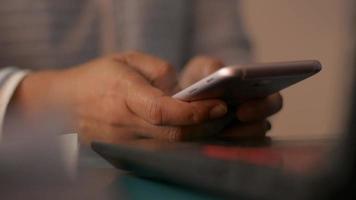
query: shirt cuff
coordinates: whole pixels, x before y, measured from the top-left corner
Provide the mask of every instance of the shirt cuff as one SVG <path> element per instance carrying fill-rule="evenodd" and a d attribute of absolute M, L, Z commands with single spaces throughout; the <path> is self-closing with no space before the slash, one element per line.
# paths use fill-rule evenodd
<path fill-rule="evenodd" d="M 19 84 L 23 79 L 30 71 L 28 70 L 21 70 L 17 68 L 13 67 L 10 67 L 0 70 L 0 141 L 1 141 L 3 129 L 4 120 L 7 108 L 10 101 L 16 89 Z"/>

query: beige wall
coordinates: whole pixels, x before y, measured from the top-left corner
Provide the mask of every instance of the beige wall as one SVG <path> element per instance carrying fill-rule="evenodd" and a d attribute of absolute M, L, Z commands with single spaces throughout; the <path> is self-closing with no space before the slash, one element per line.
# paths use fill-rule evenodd
<path fill-rule="evenodd" d="M 324 69 L 319 75 L 284 91 L 285 106 L 282 112 L 273 118 L 273 128 L 272 135 L 280 137 L 322 137 L 341 132 L 345 121 L 345 113 L 347 108 L 345 100 L 349 90 L 348 83 L 351 72 L 350 58 L 351 22 L 352 0 L 270 0 L 266 1 L 256 0 L 242 0 L 242 11 L 245 18 L 246 27 L 250 34 L 254 44 L 256 61 L 275 61 L 305 59 L 317 59 L 322 62 Z"/>

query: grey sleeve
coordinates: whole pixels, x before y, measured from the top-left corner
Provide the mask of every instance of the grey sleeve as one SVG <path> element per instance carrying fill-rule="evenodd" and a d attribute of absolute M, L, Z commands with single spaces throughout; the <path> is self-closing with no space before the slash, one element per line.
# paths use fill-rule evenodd
<path fill-rule="evenodd" d="M 240 5 L 238 0 L 196 0 L 193 9 L 192 35 L 191 42 L 192 55 L 198 55 L 203 54 L 217 57 L 224 60 L 226 64 L 245 63 L 251 61 L 251 44 L 247 35 L 244 29 L 240 11 Z"/>

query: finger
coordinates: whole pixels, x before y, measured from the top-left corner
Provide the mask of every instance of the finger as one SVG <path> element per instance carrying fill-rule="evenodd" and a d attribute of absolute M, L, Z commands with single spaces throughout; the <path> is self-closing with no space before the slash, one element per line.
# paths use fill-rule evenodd
<path fill-rule="evenodd" d="M 123 62 L 139 71 L 143 76 L 149 80 L 151 84 L 157 87 L 165 92 L 169 92 L 176 86 L 177 82 L 177 74 L 174 68 L 167 62 L 157 57 L 139 52 L 133 51 L 135 52 L 130 52 L 114 56 L 117 61 Z"/>
<path fill-rule="evenodd" d="M 203 78 L 211 74 L 224 66 L 224 64 L 221 60 L 206 56 L 199 56 L 194 58 L 186 65 L 186 66 L 183 70 L 183 71 L 180 78 L 180 84 L 181 88 L 185 88 Z"/>
<path fill-rule="evenodd" d="M 126 79 L 129 79 L 125 90 L 117 92 L 124 93 L 125 101 L 123 105 L 126 105 L 126 109 L 149 122 L 156 125 L 187 125 L 200 123 L 208 119 L 213 119 L 221 117 L 227 112 L 226 104 L 220 100 L 207 100 L 191 102 L 184 102 L 177 100 L 165 95 L 161 90 L 153 86 L 141 75 L 127 67 L 123 67 L 125 70 Z"/>
<path fill-rule="evenodd" d="M 260 138 L 265 137 L 267 131 L 271 130 L 271 125 L 269 121 L 265 120 L 264 121 L 260 121 L 256 122 L 239 124 L 239 125 L 230 128 L 224 131 L 223 134 L 219 135 L 219 137 L 227 139 L 238 140 L 236 139 L 253 138 Z"/>
<path fill-rule="evenodd" d="M 254 121 L 263 119 L 276 113 L 281 109 L 283 105 L 283 101 L 282 97 L 279 93 L 275 93 L 265 98 L 256 100 L 249 101 L 240 105 L 237 111 L 237 116 L 239 120 L 245 122 L 250 121 Z"/>
<path fill-rule="evenodd" d="M 217 120 L 206 122 L 199 125 L 185 126 L 158 126 L 154 125 L 144 122 L 140 124 L 141 130 L 136 132 L 136 134 L 142 137 L 147 138 L 154 138 L 159 140 L 170 141 L 168 142 L 189 141 L 198 140 L 210 137 L 220 132 L 226 126 L 227 122 L 226 118 L 222 118 Z"/>

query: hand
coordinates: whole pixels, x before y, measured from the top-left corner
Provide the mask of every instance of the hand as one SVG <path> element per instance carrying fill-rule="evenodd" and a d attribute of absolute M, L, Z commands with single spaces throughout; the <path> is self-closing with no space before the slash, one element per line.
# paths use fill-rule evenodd
<path fill-rule="evenodd" d="M 219 100 L 205 100 L 188 103 L 176 100 L 170 97 L 177 82 L 176 73 L 168 63 L 158 58 L 143 53 L 131 52 L 104 57 L 67 70 L 59 71 L 44 71 L 31 74 L 24 79 L 18 88 L 12 102 L 29 118 L 44 108 L 58 108 L 64 111 L 69 115 L 74 128 L 80 133 L 81 138 L 88 142 L 95 140 L 114 142 L 138 137 L 163 139 L 168 140 L 180 140 L 187 137 L 195 130 L 194 125 L 199 124 L 205 121 L 219 118 L 225 115 L 227 110 L 225 103 Z"/>
<path fill-rule="evenodd" d="M 271 130 L 271 125 L 267 118 L 272 115 L 278 112 L 282 107 L 283 102 L 280 93 L 276 93 L 269 96 L 259 99 L 251 100 L 240 105 L 237 109 L 235 116 L 239 122 L 238 123 L 234 123 L 222 132 L 219 136 L 225 139 L 257 138 L 264 137 L 267 131 Z M 185 88 L 199 80 L 203 78 L 216 71 L 224 66 L 223 62 L 220 60 L 205 56 L 199 56 L 192 59 L 186 66 L 182 72 L 179 83 L 181 88 Z M 220 126 L 224 126 L 227 124 L 223 124 Z M 217 127 L 220 125 L 214 125 Z"/>

